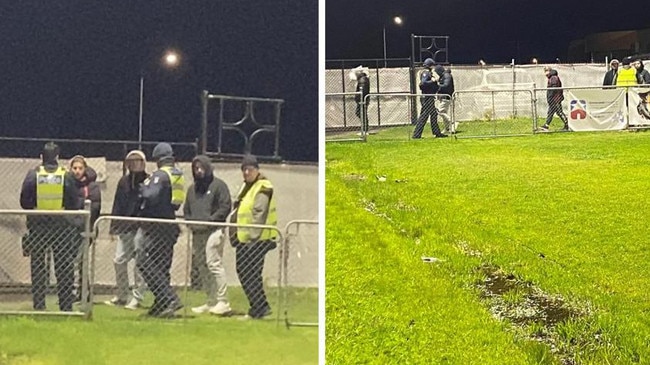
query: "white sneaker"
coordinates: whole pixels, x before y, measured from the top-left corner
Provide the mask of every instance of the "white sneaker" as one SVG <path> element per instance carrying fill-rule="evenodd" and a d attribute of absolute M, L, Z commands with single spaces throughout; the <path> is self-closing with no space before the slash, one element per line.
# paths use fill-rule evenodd
<path fill-rule="evenodd" d="M 140 301 L 138 299 L 134 298 L 132 298 L 129 302 L 129 303 L 124 306 L 125 309 L 132 310 L 136 310 L 141 307 Z"/>
<path fill-rule="evenodd" d="M 104 302 L 105 305 L 112 306 L 123 306 L 126 304 L 126 300 L 123 300 L 117 297 L 113 297 L 112 299 Z"/>
<path fill-rule="evenodd" d="M 232 308 L 230 307 L 229 303 L 224 301 L 220 301 L 213 307 L 208 310 L 212 314 L 219 315 L 223 316 L 231 313 L 232 312 Z"/>
<path fill-rule="evenodd" d="M 198 307 L 194 307 L 190 310 L 192 310 L 192 312 L 199 314 L 206 313 L 210 311 L 216 306 L 210 306 L 206 304 L 203 305 Z"/>

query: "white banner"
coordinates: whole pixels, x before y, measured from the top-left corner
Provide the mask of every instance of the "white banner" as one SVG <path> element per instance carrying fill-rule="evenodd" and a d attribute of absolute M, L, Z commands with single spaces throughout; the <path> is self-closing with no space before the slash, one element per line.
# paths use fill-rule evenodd
<path fill-rule="evenodd" d="M 626 128 L 625 115 L 625 89 L 620 88 L 618 89 L 571 89 L 565 90 L 565 94 L 569 103 L 569 112 L 567 116 L 571 130 L 576 131 L 622 130 Z"/>
<path fill-rule="evenodd" d="M 650 125 L 650 119 L 646 119 L 639 111 L 638 108 L 641 102 L 640 94 L 644 95 L 650 91 L 650 89 L 646 88 L 641 88 L 631 87 L 628 91 L 629 118 L 629 125 L 634 126 L 638 126 L 643 125 L 647 126 Z"/>

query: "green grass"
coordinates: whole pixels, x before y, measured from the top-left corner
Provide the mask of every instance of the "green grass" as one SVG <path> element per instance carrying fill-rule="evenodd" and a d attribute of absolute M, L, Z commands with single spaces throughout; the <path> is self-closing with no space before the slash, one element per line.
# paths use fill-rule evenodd
<path fill-rule="evenodd" d="M 272 318 L 259 321 L 241 321 L 237 317 L 223 318 L 207 315 L 195 315 L 188 308 L 200 305 L 205 298 L 201 292 L 189 292 L 187 298 L 179 291 L 187 310 L 184 317 L 170 320 L 142 317 L 145 310 L 135 311 L 95 304 L 92 322 L 77 318 L 53 318 L 1 317 L 0 323 L 0 364 L 6 365 L 67 364 L 212 364 L 218 363 L 235 364 L 257 363 L 262 364 L 318 364 L 318 331 L 313 328 L 286 328 L 283 321 L 277 324 L 275 312 Z M 317 289 L 289 291 L 290 319 L 313 321 L 317 320 Z M 241 311 L 247 308 L 245 298 L 239 288 L 229 288 L 229 295 L 234 309 Z M 277 293 L 276 289 L 268 289 L 270 303 L 276 303 Z M 56 308 L 55 298 L 48 298 L 48 308 Z M 17 309 L 30 305 L 26 302 L 13 307 Z M 109 296 L 98 296 L 95 301 L 106 300 Z"/>
<path fill-rule="evenodd" d="M 621 364 L 650 363 L 650 244 L 646 196 L 650 183 L 650 133 L 557 133 L 502 139 L 431 140 L 402 142 L 369 138 L 369 143 L 328 143 L 326 150 L 326 357 L 330 363 L 384 363 L 397 359 L 394 363 L 469 364 L 555 364 L 566 358 L 579 364 Z M 489 301 L 481 299 L 475 284 L 482 279 L 477 267 L 489 264 L 534 285 L 551 296 L 562 296 L 567 306 L 582 314 L 549 329 L 534 323 L 522 328 L 491 316 Z M 521 300 L 521 293 L 507 293 L 505 301 L 513 304 Z M 554 345 L 530 339 L 545 332 Z M 440 263 L 422 263 L 421 256 L 437 257 Z"/>

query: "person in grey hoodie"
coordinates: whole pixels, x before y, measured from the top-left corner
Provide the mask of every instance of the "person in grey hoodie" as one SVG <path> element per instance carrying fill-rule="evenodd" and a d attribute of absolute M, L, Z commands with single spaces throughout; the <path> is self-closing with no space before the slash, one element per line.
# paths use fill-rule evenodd
<path fill-rule="evenodd" d="M 199 270 L 199 277 L 207 294 L 207 301 L 204 305 L 192 308 L 195 313 L 210 313 L 223 316 L 233 313 L 227 297 L 227 282 L 222 260 L 225 239 L 224 228 L 194 224 L 187 225 L 192 233 L 192 261 L 197 263 Z M 225 222 L 231 208 L 231 198 L 229 189 L 224 181 L 214 176 L 213 169 L 209 158 L 203 154 L 194 158 L 192 162 L 192 171 L 194 182 L 187 190 L 184 206 L 184 216 L 186 220 L 216 222 Z"/>

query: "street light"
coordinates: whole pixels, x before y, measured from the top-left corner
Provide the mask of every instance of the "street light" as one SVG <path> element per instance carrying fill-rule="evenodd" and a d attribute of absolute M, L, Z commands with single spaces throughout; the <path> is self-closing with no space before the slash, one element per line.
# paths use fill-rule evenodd
<path fill-rule="evenodd" d="M 386 26 L 384 23 L 383 30 L 383 41 L 384 61 L 384 66 L 386 69 L 387 65 L 387 61 L 386 42 Z M 403 23 L 403 19 L 399 16 L 395 16 L 392 20 L 395 25 L 401 26 Z"/>
<path fill-rule="evenodd" d="M 139 120 L 138 141 L 139 149 L 142 149 L 142 142 L 143 120 L 143 113 L 144 79 L 144 72 L 141 72 L 140 83 L 140 93 L 139 116 Z M 180 55 L 176 52 L 171 50 L 164 53 L 162 60 L 164 66 L 168 68 L 174 68 L 179 65 L 180 61 Z"/>

